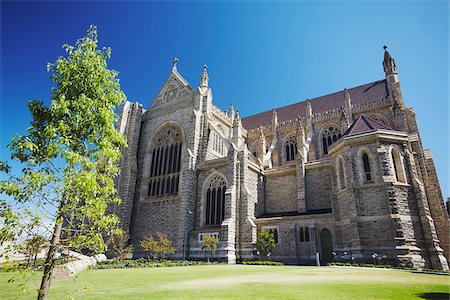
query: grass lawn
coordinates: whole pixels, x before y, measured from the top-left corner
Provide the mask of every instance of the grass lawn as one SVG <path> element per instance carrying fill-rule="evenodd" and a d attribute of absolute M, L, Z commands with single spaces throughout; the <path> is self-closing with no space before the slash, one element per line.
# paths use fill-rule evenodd
<path fill-rule="evenodd" d="M 82 272 L 75 278 L 53 279 L 50 290 L 50 299 L 65 299 L 73 297 L 77 299 L 163 299 L 167 298 L 190 299 L 381 299 L 449 299 L 450 287 L 450 277 L 441 275 L 415 274 L 407 271 L 351 268 L 325 267 L 271 266 L 217 265 L 209 266 L 121 269 L 90 270 Z M 23 280 L 17 280 L 11 284 L 7 282 L 14 273 L 0 273 L 0 299 L 13 299 L 20 291 L 19 285 Z M 35 299 L 36 295 L 35 290 L 39 287 L 40 278 L 36 276 L 27 282 L 28 295 L 24 299 Z"/>

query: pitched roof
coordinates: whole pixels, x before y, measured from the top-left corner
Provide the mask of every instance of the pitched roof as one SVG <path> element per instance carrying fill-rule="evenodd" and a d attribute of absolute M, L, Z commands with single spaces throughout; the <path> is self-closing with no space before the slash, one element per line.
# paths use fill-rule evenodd
<path fill-rule="evenodd" d="M 390 130 L 394 131 L 395 130 L 391 128 L 374 119 L 369 117 L 362 114 L 350 125 L 350 126 L 345 132 L 342 137 L 359 134 L 379 130 Z"/>
<path fill-rule="evenodd" d="M 344 105 L 344 91 L 340 91 L 335 93 L 304 101 L 282 107 L 276 109 L 279 122 L 282 122 L 306 116 L 306 108 L 308 100 L 311 103 L 313 114 L 323 113 L 324 112 L 339 108 Z M 352 103 L 356 105 L 381 99 L 387 97 L 386 80 L 380 80 L 371 83 L 348 89 Z M 272 115 L 272 110 L 271 110 L 244 118 L 242 120 L 243 127 L 248 130 L 254 129 L 263 126 L 267 126 L 271 125 Z"/>

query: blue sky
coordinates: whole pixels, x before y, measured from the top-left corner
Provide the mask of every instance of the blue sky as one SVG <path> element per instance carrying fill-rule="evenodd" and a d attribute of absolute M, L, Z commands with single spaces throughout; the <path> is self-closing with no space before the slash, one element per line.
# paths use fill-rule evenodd
<path fill-rule="evenodd" d="M 178 71 L 193 85 L 197 87 L 203 64 L 207 64 L 215 104 L 226 110 L 231 102 L 239 108 L 242 116 L 248 115 L 385 78 L 382 66 L 383 48 L 385 43 L 397 63 L 405 104 L 415 109 L 424 146 L 432 149 L 444 197 L 449 197 L 449 117 L 448 99 L 449 7 L 448 1 L 348 2 L 344 1 L 294 2 L 105 2 L 9 2 L 1 1 L 1 95 L 0 160 L 9 157 L 6 147 L 13 135 L 26 132 L 30 119 L 26 104 L 29 99 L 49 100 L 51 86 L 45 65 L 64 53 L 60 47 L 65 43 L 74 44 L 77 38 L 82 37 L 90 24 L 98 25 L 101 46 L 111 46 L 113 51 L 109 66 L 119 71 L 122 87 L 129 100 L 139 102 L 148 107 L 171 70 L 173 57 L 179 57 Z"/>

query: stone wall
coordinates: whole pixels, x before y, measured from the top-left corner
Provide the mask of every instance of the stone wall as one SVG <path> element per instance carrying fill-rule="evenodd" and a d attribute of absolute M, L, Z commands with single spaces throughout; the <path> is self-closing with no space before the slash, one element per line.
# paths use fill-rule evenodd
<path fill-rule="evenodd" d="M 153 234 L 159 231 L 165 233 L 177 249 L 176 257 L 181 258 L 184 241 L 185 224 L 184 219 L 187 205 L 195 202 L 195 171 L 191 170 L 196 166 L 192 154 L 197 153 L 200 129 L 199 125 L 200 113 L 198 117 L 193 111 L 195 107 L 195 96 L 182 99 L 178 102 L 171 105 L 178 107 L 175 111 L 169 106 L 147 111 L 143 114 L 142 121 L 137 164 L 138 168 L 133 213 L 131 240 L 134 245 L 136 257 L 141 255 L 139 242 L 149 234 Z M 167 125 L 177 126 L 182 131 L 182 148 L 179 190 L 178 194 L 160 197 L 151 197 L 147 196 L 151 162 L 152 137 Z"/>
<path fill-rule="evenodd" d="M 331 172 L 330 168 L 322 166 L 316 167 L 306 167 L 305 174 L 305 183 L 306 187 L 305 191 L 306 195 L 306 210 L 322 209 L 331 208 L 332 187 L 331 184 Z"/>
<path fill-rule="evenodd" d="M 292 172 L 279 174 L 274 173 L 266 176 L 265 189 L 266 194 L 265 213 L 271 213 L 280 212 L 297 211 L 298 206 L 297 199 L 297 186 L 295 172 L 295 168 L 292 168 Z"/>

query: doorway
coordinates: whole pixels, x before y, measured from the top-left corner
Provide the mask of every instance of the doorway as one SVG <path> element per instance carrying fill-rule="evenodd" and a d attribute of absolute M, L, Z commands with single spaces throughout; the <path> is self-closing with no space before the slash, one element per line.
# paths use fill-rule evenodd
<path fill-rule="evenodd" d="M 331 234 L 329 230 L 327 229 L 322 229 L 320 233 L 321 253 L 321 263 L 324 264 L 328 263 L 333 261 L 333 256 L 332 254 L 333 250 Z"/>

